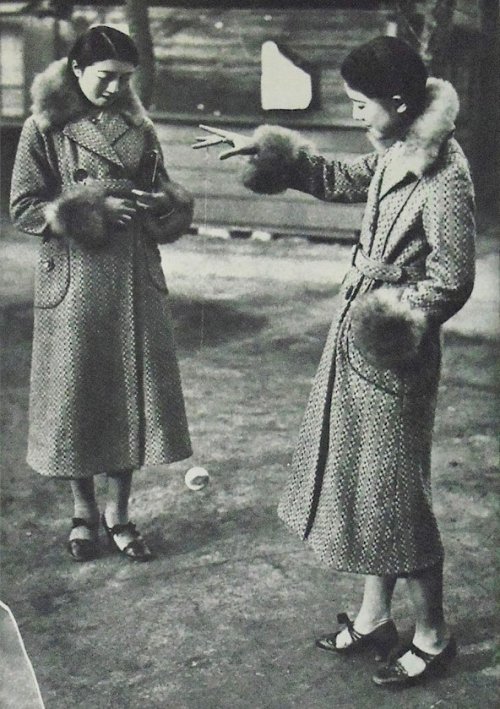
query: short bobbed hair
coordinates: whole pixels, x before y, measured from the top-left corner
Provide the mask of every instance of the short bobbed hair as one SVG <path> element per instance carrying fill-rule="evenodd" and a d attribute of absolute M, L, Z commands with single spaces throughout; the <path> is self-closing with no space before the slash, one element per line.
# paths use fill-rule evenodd
<path fill-rule="evenodd" d="M 407 118 L 414 118 L 424 111 L 426 98 L 426 84 L 428 73 L 425 64 L 416 50 L 399 38 L 388 36 L 380 36 L 356 48 L 346 57 L 341 66 L 341 75 L 348 86 L 370 98 L 381 99 L 389 99 L 395 96 L 400 96 L 407 106 Z"/>
<path fill-rule="evenodd" d="M 104 25 L 99 25 L 90 28 L 76 40 L 68 55 L 68 66 L 70 70 L 74 60 L 81 70 L 95 63 L 111 59 L 130 63 L 136 67 L 139 63 L 139 58 L 137 48 L 130 36 L 112 27 Z"/>

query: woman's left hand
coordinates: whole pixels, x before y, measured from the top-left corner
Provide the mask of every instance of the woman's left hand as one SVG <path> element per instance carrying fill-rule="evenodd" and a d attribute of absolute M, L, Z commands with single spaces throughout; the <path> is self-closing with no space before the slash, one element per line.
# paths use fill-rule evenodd
<path fill-rule="evenodd" d="M 135 197 L 135 202 L 137 207 L 151 212 L 158 215 L 175 206 L 169 196 L 166 192 L 148 192 L 136 189 L 133 189 L 132 192 Z"/>

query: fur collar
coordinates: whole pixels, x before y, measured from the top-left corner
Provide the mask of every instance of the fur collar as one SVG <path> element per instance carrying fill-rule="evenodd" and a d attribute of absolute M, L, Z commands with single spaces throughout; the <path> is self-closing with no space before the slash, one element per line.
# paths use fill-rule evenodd
<path fill-rule="evenodd" d="M 33 102 L 31 109 L 32 113 L 41 129 L 59 128 L 72 121 L 87 115 L 92 111 L 92 107 L 82 94 L 76 88 L 67 73 L 67 59 L 64 58 L 53 62 L 41 73 L 36 76 L 31 88 L 31 95 Z M 144 121 L 146 113 L 136 93 L 130 89 L 114 103 L 110 110 L 114 112 L 123 114 L 132 124 L 139 125 Z"/>
<path fill-rule="evenodd" d="M 455 130 L 455 122 L 459 109 L 459 101 L 456 91 L 448 81 L 436 78 L 428 78 L 426 87 L 427 103 L 424 112 L 412 123 L 403 140 L 401 149 L 398 155 L 401 167 L 407 173 L 411 173 L 419 177 L 429 170 L 435 162 L 444 141 Z M 385 151 L 389 146 L 385 143 L 369 136 L 372 143 L 379 152 Z"/>

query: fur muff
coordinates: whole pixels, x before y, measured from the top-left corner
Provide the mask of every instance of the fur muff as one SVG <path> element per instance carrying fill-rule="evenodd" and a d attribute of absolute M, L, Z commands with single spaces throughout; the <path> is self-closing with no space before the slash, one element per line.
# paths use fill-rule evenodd
<path fill-rule="evenodd" d="M 48 205 L 45 212 L 46 218 L 52 233 L 57 236 L 65 236 L 74 240 L 80 245 L 89 248 L 98 248 L 106 244 L 109 238 L 105 200 L 106 195 L 101 188 L 88 185 L 81 185 L 70 190 L 61 195 L 58 199 Z"/>
<path fill-rule="evenodd" d="M 179 239 L 189 228 L 193 217 L 194 201 L 192 195 L 179 184 L 163 178 L 158 186 L 161 196 L 154 211 L 144 210 L 141 215 L 146 230 L 151 238 L 160 244 L 172 243 Z"/>
<path fill-rule="evenodd" d="M 385 369 L 403 369 L 414 362 L 418 355 L 420 346 L 428 325 L 426 316 L 422 311 L 412 308 L 408 304 L 401 300 L 402 290 L 395 288 L 382 288 L 359 297 L 351 308 L 351 334 L 353 344 L 372 365 Z"/>
<path fill-rule="evenodd" d="M 313 146 L 298 133 L 288 129 L 266 125 L 258 127 L 253 136 L 253 141 L 258 150 L 257 154 L 250 158 L 243 175 L 243 184 L 254 192 L 266 194 L 276 194 L 286 190 L 290 182 L 290 173 L 294 166 L 299 154 L 302 150 L 309 152 L 313 151 Z"/>

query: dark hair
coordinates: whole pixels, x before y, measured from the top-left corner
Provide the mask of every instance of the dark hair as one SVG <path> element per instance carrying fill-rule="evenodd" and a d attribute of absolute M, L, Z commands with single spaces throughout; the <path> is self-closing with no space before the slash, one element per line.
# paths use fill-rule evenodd
<path fill-rule="evenodd" d="M 407 117 L 413 118 L 420 114 L 425 107 L 426 85 L 428 74 L 425 64 L 418 53 L 408 44 L 400 39 L 389 36 L 380 36 L 356 48 L 346 57 L 341 66 L 341 74 L 346 83 L 353 89 L 362 93 L 369 98 L 387 99 L 399 94 L 407 106 Z"/>
<path fill-rule="evenodd" d="M 136 67 L 139 62 L 138 51 L 132 39 L 126 34 L 114 28 L 104 25 L 99 25 L 91 28 L 77 39 L 71 49 L 68 56 L 68 68 L 71 69 L 73 60 L 82 69 L 97 62 L 112 59 L 131 63 Z"/>

